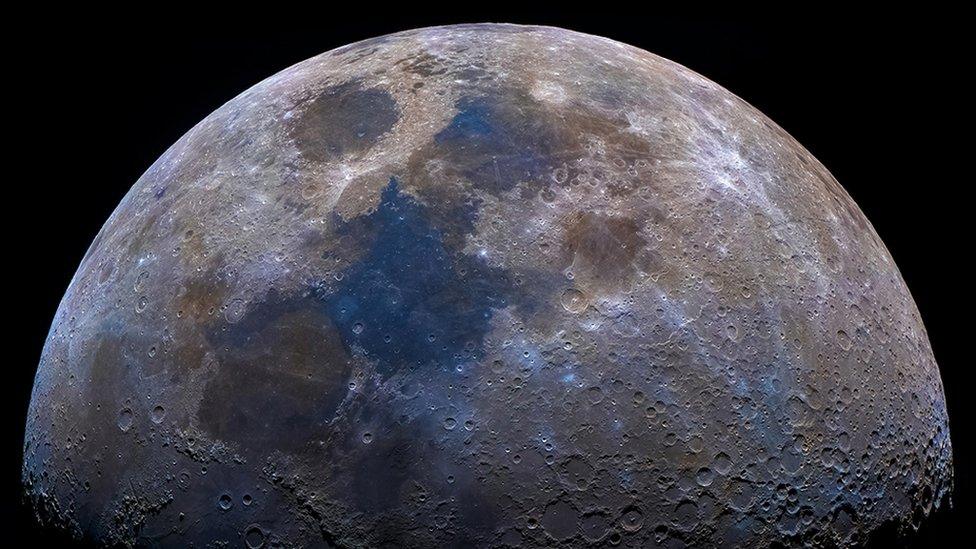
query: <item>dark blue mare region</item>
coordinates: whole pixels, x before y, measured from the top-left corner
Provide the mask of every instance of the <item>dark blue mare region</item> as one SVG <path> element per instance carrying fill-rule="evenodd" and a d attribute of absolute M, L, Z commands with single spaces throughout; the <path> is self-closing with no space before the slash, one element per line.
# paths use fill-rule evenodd
<path fill-rule="evenodd" d="M 375 362 L 381 374 L 389 375 L 400 369 L 435 363 L 442 366 L 481 357 L 483 338 L 488 333 L 493 309 L 505 307 L 513 295 L 513 282 L 505 270 L 488 266 L 482 259 L 445 246 L 443 233 L 432 221 L 428 208 L 400 191 L 397 180 L 392 177 L 375 212 L 340 225 L 339 236 L 353 236 L 357 245 L 368 249 L 362 258 L 344 271 L 336 289 L 330 293 L 320 289 L 316 294 L 325 304 L 343 339 L 349 347 L 359 349 Z M 464 215 L 475 216 L 474 210 Z"/>
<path fill-rule="evenodd" d="M 492 95 L 463 97 L 456 103 L 457 113 L 449 124 L 435 135 L 435 143 L 441 154 L 449 158 L 448 165 L 454 166 L 477 187 L 492 192 L 506 192 L 520 184 L 527 185 L 526 189 L 535 189 L 541 186 L 552 170 L 558 151 L 570 148 L 567 137 L 558 131 L 555 125 L 549 123 L 549 116 L 539 104 L 513 91 L 501 91 Z"/>
<path fill-rule="evenodd" d="M 434 138 L 441 143 L 456 141 L 463 139 L 481 139 L 493 135 L 500 136 L 504 128 L 498 127 L 498 121 L 494 120 L 491 104 L 485 98 L 467 98 L 460 101 L 458 105 L 459 111 L 448 126 L 441 130 Z"/>

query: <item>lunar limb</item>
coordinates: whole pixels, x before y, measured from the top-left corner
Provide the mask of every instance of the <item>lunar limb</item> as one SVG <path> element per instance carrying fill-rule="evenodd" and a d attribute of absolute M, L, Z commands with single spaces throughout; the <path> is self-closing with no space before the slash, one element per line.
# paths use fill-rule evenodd
<path fill-rule="evenodd" d="M 615 41 L 553 28 L 485 24 L 420 29 L 359 42 L 306 60 L 254 86 L 200 122 L 148 169 L 110 217 L 82 261 L 57 313 L 38 368 L 26 431 L 23 479 L 42 519 L 99 543 L 129 545 L 499 547 L 848 545 L 862 543 L 879 527 L 915 528 L 951 491 L 951 448 L 941 379 L 919 313 L 885 246 L 854 202 L 824 167 L 782 129 L 729 91 L 677 64 Z"/>

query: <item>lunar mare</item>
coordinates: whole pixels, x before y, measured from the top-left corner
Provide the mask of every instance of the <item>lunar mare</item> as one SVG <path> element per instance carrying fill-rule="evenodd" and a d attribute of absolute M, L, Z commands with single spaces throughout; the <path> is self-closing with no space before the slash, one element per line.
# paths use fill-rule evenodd
<path fill-rule="evenodd" d="M 136 183 L 96 237 L 64 296 L 42 354 L 27 421 L 23 480 L 41 518 L 98 543 L 128 545 L 364 546 L 453 547 L 850 545 L 865 542 L 877 528 L 917 526 L 951 492 L 951 448 L 941 379 L 917 308 L 883 243 L 855 204 L 821 163 L 765 116 L 718 85 L 670 61 L 614 41 L 553 28 L 500 25 L 468 25 L 413 30 L 353 44 L 304 61 L 254 86 L 207 117 L 162 155 Z"/>

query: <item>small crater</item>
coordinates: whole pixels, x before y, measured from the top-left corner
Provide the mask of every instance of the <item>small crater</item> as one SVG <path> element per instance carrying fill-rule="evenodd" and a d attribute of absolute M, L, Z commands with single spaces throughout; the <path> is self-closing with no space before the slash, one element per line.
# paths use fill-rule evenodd
<path fill-rule="evenodd" d="M 853 342 L 850 336 L 843 330 L 839 330 L 836 335 L 838 344 L 844 351 L 848 351 L 852 348 Z"/>
<path fill-rule="evenodd" d="M 698 470 L 696 477 L 696 481 L 699 486 L 706 487 L 711 485 L 714 479 L 714 471 L 707 467 L 703 467 Z"/>
<path fill-rule="evenodd" d="M 230 510 L 233 505 L 233 501 L 231 496 L 227 493 L 225 493 L 220 495 L 217 502 L 218 506 L 221 510 L 226 511 Z"/>
<path fill-rule="evenodd" d="M 150 416 L 151 421 L 156 424 L 161 424 L 165 417 L 166 412 L 163 406 L 157 405 L 152 409 Z"/>
<path fill-rule="evenodd" d="M 728 474 L 732 465 L 731 458 L 725 452 L 720 452 L 715 457 L 712 464 L 715 471 L 722 475 Z"/>
<path fill-rule="evenodd" d="M 117 425 L 121 431 L 126 432 L 131 428 L 134 422 L 134 416 L 132 410 L 129 408 L 123 408 L 120 412 L 117 421 Z"/>
<path fill-rule="evenodd" d="M 621 528 L 625 531 L 631 533 L 637 532 L 643 527 L 644 519 L 642 512 L 637 507 L 631 507 L 626 510 L 621 517 L 620 522 Z"/>
<path fill-rule="evenodd" d="M 575 509 L 567 503 L 563 501 L 558 501 L 548 506 L 540 522 L 547 533 L 554 538 L 558 540 L 565 539 L 573 535 L 577 527 L 578 515 Z"/>
<path fill-rule="evenodd" d="M 228 323 L 235 324 L 241 321 L 246 312 L 246 302 L 241 299 L 233 299 L 226 307 L 224 313 Z"/>
<path fill-rule="evenodd" d="M 574 314 L 578 314 L 584 311 L 588 304 L 585 295 L 580 291 L 574 288 L 569 288 L 564 291 L 560 300 L 562 307 L 567 311 Z"/>
<path fill-rule="evenodd" d="M 589 512 L 583 516 L 580 525 L 584 538 L 591 543 L 596 543 L 603 539 L 607 534 L 612 523 L 607 515 L 598 511 L 596 512 Z"/>
<path fill-rule="evenodd" d="M 699 521 L 697 504 L 693 501 L 689 500 L 685 500 L 677 504 L 672 520 L 672 525 L 678 529 L 684 531 L 688 531 L 692 530 L 697 526 Z"/>
<path fill-rule="evenodd" d="M 244 540 L 247 547 L 251 549 L 259 549 L 265 546 L 266 535 L 260 527 L 256 525 L 251 525 L 244 531 Z"/>

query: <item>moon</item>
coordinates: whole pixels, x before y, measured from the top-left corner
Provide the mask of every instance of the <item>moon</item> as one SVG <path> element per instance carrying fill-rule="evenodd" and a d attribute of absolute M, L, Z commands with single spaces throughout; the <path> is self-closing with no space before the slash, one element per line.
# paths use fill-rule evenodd
<path fill-rule="evenodd" d="M 879 528 L 913 529 L 948 498 L 952 481 L 951 447 L 942 382 L 918 309 L 885 246 L 858 207 L 824 166 L 776 124 L 731 92 L 677 64 L 619 42 L 556 28 L 483 24 L 417 29 L 352 44 L 304 61 L 257 84 L 212 113 L 167 150 L 133 186 L 96 237 L 62 299 L 42 354 L 28 415 L 22 478 L 40 520 L 103 545 L 401 547 L 697 546 L 848 545 L 863 543 Z"/>

